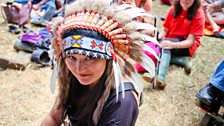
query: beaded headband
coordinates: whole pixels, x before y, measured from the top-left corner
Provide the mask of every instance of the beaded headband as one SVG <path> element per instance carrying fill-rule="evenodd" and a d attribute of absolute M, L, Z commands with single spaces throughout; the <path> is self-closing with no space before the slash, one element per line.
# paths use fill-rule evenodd
<path fill-rule="evenodd" d="M 111 42 L 104 42 L 104 41 L 92 38 L 78 35 L 73 35 L 75 36 L 70 36 L 65 38 L 63 41 L 62 45 L 64 52 L 65 55 L 70 54 L 76 54 L 85 55 L 89 57 L 94 58 L 108 59 L 108 60 L 112 59 L 112 52 L 114 52 L 113 45 L 112 46 Z"/>

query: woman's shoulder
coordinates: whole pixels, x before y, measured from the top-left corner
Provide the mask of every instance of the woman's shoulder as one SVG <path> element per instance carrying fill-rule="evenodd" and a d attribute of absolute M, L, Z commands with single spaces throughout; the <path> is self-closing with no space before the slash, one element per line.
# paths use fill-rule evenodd
<path fill-rule="evenodd" d="M 205 17 L 204 12 L 202 8 L 203 7 L 199 7 L 197 10 L 196 17 L 195 15 L 196 18 L 200 17 L 201 19 L 201 17 Z"/>
<path fill-rule="evenodd" d="M 168 9 L 167 14 L 168 15 L 173 15 L 173 14 L 175 10 L 174 11 L 174 6 L 172 6 Z"/>
<path fill-rule="evenodd" d="M 123 90 L 121 86 L 118 90 L 118 95 L 117 97 L 116 89 L 112 90 L 108 98 L 107 102 L 114 102 L 112 101 L 118 102 L 122 102 L 122 104 L 131 103 L 129 102 L 137 101 L 137 98 L 135 98 L 141 96 L 139 95 L 141 94 L 136 91 L 134 86 L 133 83 L 129 82 L 125 82 L 124 84 L 124 88 Z M 124 89 L 124 93 L 123 91 Z"/>
<path fill-rule="evenodd" d="M 171 6 L 168 10 L 168 12 L 174 12 L 174 6 Z"/>
<path fill-rule="evenodd" d="M 134 125 L 135 122 L 137 118 L 139 112 L 139 108 L 137 102 L 133 93 L 131 90 L 128 90 L 124 92 L 124 98 L 122 93 L 119 93 L 117 99 L 116 95 L 110 99 L 105 104 L 101 113 L 99 124 L 100 126 L 103 125 L 110 125 L 115 124 L 124 126 L 128 125 L 130 126 Z"/>
<path fill-rule="evenodd" d="M 134 110 L 137 110 L 138 108 L 138 102 L 135 96 L 133 91 L 131 90 L 126 90 L 128 91 L 124 91 L 124 95 L 121 91 L 118 95 L 118 98 L 116 95 L 109 98 L 105 104 L 104 105 L 103 111 L 104 110 L 106 111 L 107 110 L 122 111 L 130 108 L 126 107 L 128 106 L 130 107 Z"/>

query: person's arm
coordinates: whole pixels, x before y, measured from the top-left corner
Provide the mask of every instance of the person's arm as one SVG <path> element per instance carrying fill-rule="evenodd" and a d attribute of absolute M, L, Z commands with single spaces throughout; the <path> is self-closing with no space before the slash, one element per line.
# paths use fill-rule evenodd
<path fill-rule="evenodd" d="M 146 12 L 150 14 L 152 14 L 152 0 L 146 0 L 146 1 L 143 7 Z"/>
<path fill-rule="evenodd" d="M 210 79 L 210 83 L 211 83 L 216 86 L 223 91 L 224 89 L 224 61 L 223 59 L 216 69 L 214 73 Z"/>
<path fill-rule="evenodd" d="M 62 0 L 55 0 L 55 4 L 58 11 L 59 10 L 62 8 L 63 4 L 61 1 Z"/>
<path fill-rule="evenodd" d="M 57 107 L 58 101 L 58 99 L 56 99 L 54 104 L 52 108 L 47 116 L 42 122 L 40 126 L 61 126 L 63 113 L 64 113 L 64 109 L 62 108 L 58 109 Z"/>
<path fill-rule="evenodd" d="M 171 21 L 173 17 L 172 16 L 174 8 L 172 7 L 170 7 L 166 15 L 165 22 L 164 20 L 163 27 L 163 31 L 159 33 L 159 40 L 161 40 L 166 37 L 167 37 L 168 34 L 169 36 L 170 28 L 171 26 L 172 28 L 171 23 L 172 25 Z"/>
<path fill-rule="evenodd" d="M 32 6 L 32 7 L 34 10 L 38 10 L 40 7 L 41 6 L 47 2 L 49 0 L 43 0 L 38 3 Z"/>
<path fill-rule="evenodd" d="M 163 31 L 159 33 L 159 40 L 161 40 L 166 37 L 166 35 L 169 33 L 169 29 L 164 27 Z"/>
<path fill-rule="evenodd" d="M 145 1 L 142 6 L 143 6 L 143 7 L 146 12 L 146 13 L 151 14 L 152 14 L 152 0 L 145 0 Z M 151 23 L 152 19 L 153 18 L 149 16 L 145 16 L 147 17 L 144 17 L 144 22 L 149 23 Z M 142 0 L 140 0 L 140 1 L 141 1 Z M 140 4 L 141 4 L 141 3 L 140 2 Z"/>
<path fill-rule="evenodd" d="M 165 49 L 175 49 L 188 48 L 192 46 L 193 45 L 196 38 L 196 36 L 191 34 L 190 34 L 187 39 L 179 42 L 172 42 L 168 40 L 164 40 L 160 42 L 162 43 L 160 43 L 162 48 Z"/>

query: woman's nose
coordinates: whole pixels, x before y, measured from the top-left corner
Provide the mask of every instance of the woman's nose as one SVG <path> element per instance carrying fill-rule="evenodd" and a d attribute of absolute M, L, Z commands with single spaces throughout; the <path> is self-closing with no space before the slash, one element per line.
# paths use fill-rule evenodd
<path fill-rule="evenodd" d="M 83 69 L 84 65 L 85 64 L 81 61 L 83 60 L 77 60 L 76 62 L 76 66 L 77 72 L 79 72 Z"/>

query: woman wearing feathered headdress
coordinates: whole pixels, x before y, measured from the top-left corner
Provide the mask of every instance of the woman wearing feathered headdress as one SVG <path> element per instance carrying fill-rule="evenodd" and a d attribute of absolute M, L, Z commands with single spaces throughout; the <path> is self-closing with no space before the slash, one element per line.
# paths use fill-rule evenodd
<path fill-rule="evenodd" d="M 52 44 L 54 53 L 57 60 L 57 64 L 54 69 L 51 86 L 53 87 L 56 77 L 58 78 L 58 95 L 54 104 L 50 112 L 40 125 L 52 126 L 62 125 L 61 124 L 78 126 L 107 125 L 114 125 L 129 126 L 134 125 L 138 115 L 139 109 L 140 99 L 142 92 L 142 80 L 134 69 L 134 64 L 137 62 L 141 63 L 152 75 L 156 72 L 152 60 L 143 54 L 141 50 L 145 48 L 143 39 L 146 40 L 156 42 L 156 40 L 142 32 L 138 32 L 138 30 L 156 30 L 153 26 L 149 24 L 140 23 L 133 20 L 136 16 L 146 15 L 143 10 L 131 6 L 126 4 L 120 5 L 110 5 L 107 1 L 97 0 L 77 0 L 75 2 L 65 6 L 65 17 L 57 17 L 49 28 L 54 35 L 54 39 Z"/>

